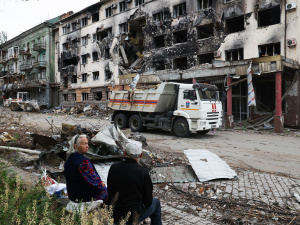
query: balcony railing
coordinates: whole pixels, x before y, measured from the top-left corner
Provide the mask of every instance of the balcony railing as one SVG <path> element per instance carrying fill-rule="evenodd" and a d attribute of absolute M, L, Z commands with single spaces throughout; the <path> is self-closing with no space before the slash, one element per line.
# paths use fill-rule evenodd
<path fill-rule="evenodd" d="M 30 63 L 24 63 L 20 65 L 20 71 L 27 71 L 32 69 L 32 64 Z"/>
<path fill-rule="evenodd" d="M 35 43 L 33 46 L 33 50 L 36 51 L 45 50 L 46 48 L 46 43 Z"/>
<path fill-rule="evenodd" d="M 19 52 L 20 55 L 31 55 L 30 49 L 21 49 Z"/>
<path fill-rule="evenodd" d="M 45 68 L 46 66 L 46 61 L 37 61 L 33 63 L 33 68 Z"/>
<path fill-rule="evenodd" d="M 19 55 L 16 54 L 8 56 L 8 59 L 6 60 L 11 60 L 15 61 L 19 59 Z"/>
<path fill-rule="evenodd" d="M 71 48 L 68 50 L 64 50 L 61 55 L 63 60 L 66 59 L 76 58 L 78 56 L 78 52 L 77 48 Z"/>

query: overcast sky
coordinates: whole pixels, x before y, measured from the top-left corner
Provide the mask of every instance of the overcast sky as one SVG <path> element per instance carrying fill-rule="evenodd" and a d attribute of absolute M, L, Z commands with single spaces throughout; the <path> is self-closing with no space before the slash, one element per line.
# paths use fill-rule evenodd
<path fill-rule="evenodd" d="M 100 0 L 26 0 L 0 0 L 0 31 L 6 31 L 8 36 L 8 40 L 37 25 L 49 19 L 53 18 L 69 11 L 77 12 L 84 8 L 97 2 Z"/>

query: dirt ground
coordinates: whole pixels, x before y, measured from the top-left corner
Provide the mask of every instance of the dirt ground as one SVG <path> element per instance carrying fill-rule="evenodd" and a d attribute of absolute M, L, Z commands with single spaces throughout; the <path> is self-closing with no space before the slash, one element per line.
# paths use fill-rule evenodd
<path fill-rule="evenodd" d="M 283 174 L 295 178 L 300 178 L 299 172 L 300 168 L 299 162 L 300 156 L 300 130 L 295 130 L 285 129 L 284 134 L 274 134 L 272 130 L 266 131 L 257 131 L 244 129 L 232 130 L 226 130 L 222 130 L 210 131 L 207 135 L 202 135 L 194 133 L 188 138 L 180 138 L 176 137 L 169 132 L 157 130 L 148 130 L 142 133 L 146 138 L 148 144 L 153 151 L 158 150 L 158 152 L 169 154 L 175 153 L 181 153 L 187 149 L 208 149 L 226 161 L 230 166 L 278 174 Z M 90 117 L 58 114 L 40 113 L 12 112 L 8 109 L 0 107 L 0 115 L 3 121 L 18 116 L 20 117 L 20 122 L 26 125 L 34 125 L 40 131 L 48 132 L 52 130 L 59 130 L 61 127 L 61 123 L 76 124 L 82 127 L 89 127 L 98 128 L 106 124 L 110 124 L 110 119 L 102 120 Z M 130 134 L 130 129 L 122 131 L 127 135 Z"/>

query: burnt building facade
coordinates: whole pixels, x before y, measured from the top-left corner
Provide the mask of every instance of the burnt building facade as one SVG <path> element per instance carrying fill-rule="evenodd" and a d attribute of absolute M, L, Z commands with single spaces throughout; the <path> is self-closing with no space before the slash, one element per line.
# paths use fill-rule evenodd
<path fill-rule="evenodd" d="M 107 62 L 110 66 L 113 82 L 109 89 L 126 89 L 138 72 L 142 75 L 138 85 L 154 84 L 159 81 L 202 82 L 216 84 L 223 93 L 224 109 L 226 116 L 226 127 L 233 127 L 234 121 L 249 119 L 253 122 L 268 121 L 274 121 L 276 131 L 281 132 L 284 125 L 299 128 L 300 101 L 298 96 L 300 91 L 299 74 L 299 60 L 300 56 L 297 50 L 298 28 L 300 24 L 297 20 L 299 16 L 298 1 L 260 0 L 219 0 L 215 1 L 203 0 L 101 0 L 99 11 L 99 26 L 96 32 L 104 35 L 109 34 L 108 38 L 98 40 L 100 55 L 108 55 Z M 247 70 L 250 66 L 253 77 L 253 83 L 256 101 L 256 106 L 248 107 L 248 95 Z"/>

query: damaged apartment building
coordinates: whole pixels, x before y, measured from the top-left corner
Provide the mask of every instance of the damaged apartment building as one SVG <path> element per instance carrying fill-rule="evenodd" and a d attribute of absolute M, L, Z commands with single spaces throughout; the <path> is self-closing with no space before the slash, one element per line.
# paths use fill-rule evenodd
<path fill-rule="evenodd" d="M 55 69 L 54 62 L 54 40 L 52 34 L 53 24 L 60 20 L 60 16 L 42 23 L 22 33 L 16 37 L 0 45 L 0 84 L 2 95 L 2 101 L 9 98 L 16 99 L 18 92 L 27 92 L 28 94 L 26 100 L 36 100 L 41 107 L 52 107 L 58 104 L 58 100 L 57 87 L 54 73 Z"/>
<path fill-rule="evenodd" d="M 297 52 L 297 40 L 299 35 L 297 31 L 300 25 L 297 18 L 299 17 L 298 1 L 288 0 L 284 1 L 274 0 L 153 0 L 101 0 L 100 2 L 86 8 L 65 19 L 60 21 L 55 35 L 56 39 L 56 50 L 57 72 L 60 82 L 60 98 L 63 105 L 68 105 L 98 101 L 106 101 L 109 97 L 109 90 L 126 90 L 138 72 L 141 76 L 138 84 L 140 87 L 145 85 L 156 84 L 162 81 L 169 81 L 190 83 L 194 80 L 217 85 L 222 94 L 224 116 L 226 114 L 226 126 L 232 128 L 235 121 L 241 121 L 247 118 L 254 122 L 265 119 L 274 121 L 275 131 L 282 132 L 284 125 L 291 127 L 300 128 L 300 107 L 299 56 Z M 253 83 L 257 105 L 248 108 L 247 70 L 250 66 L 253 76 Z"/>

